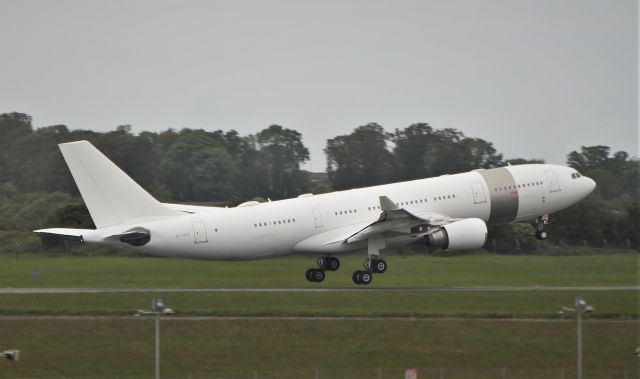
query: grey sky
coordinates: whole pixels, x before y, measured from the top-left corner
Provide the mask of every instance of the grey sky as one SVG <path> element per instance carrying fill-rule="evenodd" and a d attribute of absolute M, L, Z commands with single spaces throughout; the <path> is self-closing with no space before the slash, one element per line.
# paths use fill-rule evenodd
<path fill-rule="evenodd" d="M 543 158 L 552 163 L 564 163 L 566 153 L 583 145 L 603 144 L 638 156 L 638 2 L 626 0 L 358 1 L 67 1 L 0 0 L 0 112 L 21 111 L 33 116 L 36 127 L 63 123 L 70 127 L 108 131 L 121 124 L 132 124 L 135 132 L 173 128 L 236 129 L 242 134 L 254 133 L 274 122 L 301 132 L 313 158 L 306 167 L 318 172 L 325 169 L 324 147 L 327 139 L 350 132 L 353 128 L 375 120 L 389 131 L 417 122 L 428 122 L 437 128 L 454 127 L 468 135 L 488 139 L 507 157 Z"/>

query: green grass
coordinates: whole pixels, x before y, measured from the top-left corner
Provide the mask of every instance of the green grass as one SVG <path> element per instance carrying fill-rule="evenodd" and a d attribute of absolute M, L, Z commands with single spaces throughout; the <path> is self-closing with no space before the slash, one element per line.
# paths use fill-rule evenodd
<path fill-rule="evenodd" d="M 31 314 L 70 315 L 127 315 L 132 309 L 149 309 L 151 298 L 162 297 L 167 305 L 177 311 L 179 315 L 254 316 L 317 316 L 406 317 L 537 318 L 559 317 L 556 311 L 559 306 L 572 306 L 574 298 L 578 295 L 584 296 L 596 309 L 593 318 L 638 318 L 638 291 L 627 290 L 623 291 L 552 291 L 513 292 L 411 292 L 383 291 L 379 292 L 297 293 L 119 293 L 93 294 L 36 294 L 0 295 L 0 314 L 11 315 Z"/>
<path fill-rule="evenodd" d="M 181 315 L 260 316 L 393 316 L 406 318 L 389 320 L 189 320 L 171 316 L 162 320 L 163 348 L 163 378 L 251 378 L 256 370 L 259 378 L 314 378 L 317 368 L 322 379 L 337 378 L 399 378 L 406 367 L 419 367 L 419 378 L 436 377 L 442 367 L 446 378 L 501 378 L 504 367 L 508 378 L 566 378 L 575 376 L 575 321 L 556 319 L 556 306 L 571 306 L 575 295 L 584 295 L 597 311 L 584 325 L 586 378 L 625 378 L 638 378 L 638 359 L 632 354 L 638 343 L 638 290 L 594 291 L 449 292 L 365 291 L 353 292 L 132 293 L 0 295 L 0 315 L 126 315 L 133 309 L 149 308 L 151 298 L 160 296 Z M 236 288 L 353 287 L 350 272 L 360 267 L 362 256 L 345 256 L 340 272 L 330 273 L 323 284 L 307 283 L 302 274 L 312 264 L 313 258 L 298 257 L 252 262 L 206 262 L 185 260 L 117 257 L 72 257 L 48 258 L 30 256 L 17 258 L 0 258 L 0 281 L 3 287 L 161 287 L 165 288 L 228 287 Z M 23 352 L 19 362 L 0 361 L 0 378 L 128 378 L 151 377 L 153 372 L 153 320 L 146 318 L 91 319 L 3 319 L 0 323 L 1 348 L 18 348 Z M 375 276 L 372 287 L 613 286 L 638 286 L 638 254 L 571 256 L 503 256 L 487 254 L 449 257 L 417 256 L 388 256 L 389 272 Z M 530 321 L 513 321 L 506 318 L 536 318 Z M 452 320 L 429 319 L 442 316 Z M 42 274 L 32 275 L 34 268 Z"/>
<path fill-rule="evenodd" d="M 164 287 L 179 288 L 202 287 L 274 287 L 278 288 L 299 287 L 352 287 L 351 276 L 352 271 L 361 268 L 362 256 L 351 256 L 343 257 L 340 271 L 328 274 L 324 283 L 307 283 L 304 277 L 304 271 L 313 265 L 313 257 L 296 257 L 248 262 L 224 262 L 122 257 L 75 257 L 43 258 L 30 256 L 21 258 L 0 258 L 0 284 L 4 287 Z M 484 254 L 447 257 L 421 256 L 392 256 L 386 257 L 390 267 L 387 273 L 375 276 L 371 287 L 448 287 L 495 286 L 638 286 L 638 254 L 571 256 L 509 256 Z M 42 273 L 38 276 L 31 275 L 34 268 Z"/>
<path fill-rule="evenodd" d="M 228 321 L 202 321 L 168 320 L 162 322 L 162 370 L 164 378 L 202 378 L 207 377 L 250 378 L 255 370 L 261 378 L 313 378 L 317 368 L 321 378 L 376 378 L 378 366 L 386 378 L 401 378 L 402 368 L 413 367 L 435 369 L 444 368 L 448 378 L 499 378 L 503 367 L 509 370 L 509 378 L 560 377 L 561 369 L 566 369 L 565 376 L 573 375 L 575 366 L 575 322 L 446 321 Z M 18 347 L 23 352 L 20 361 L 12 364 L 0 360 L 0 378 L 34 378 L 128 378 L 151 377 L 153 372 L 153 323 L 151 319 L 123 319 L 119 320 L 4 320 L 0 325 L 0 336 L 4 345 Z M 584 325 L 585 378 L 621 378 L 626 368 L 631 379 L 637 376 L 637 358 L 632 353 L 637 344 L 636 322 L 616 322 L 586 321 Z"/>

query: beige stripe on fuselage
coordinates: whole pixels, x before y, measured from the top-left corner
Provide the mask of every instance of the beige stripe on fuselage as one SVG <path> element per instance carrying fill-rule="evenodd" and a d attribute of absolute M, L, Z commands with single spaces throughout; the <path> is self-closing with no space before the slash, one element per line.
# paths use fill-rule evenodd
<path fill-rule="evenodd" d="M 518 193 L 518 189 L 512 174 L 505 168 L 496 168 L 494 169 L 481 170 L 477 172 L 484 178 L 489 189 L 491 205 L 490 215 L 488 223 L 493 224 L 508 222 L 514 221 L 518 213 L 519 200 Z"/>

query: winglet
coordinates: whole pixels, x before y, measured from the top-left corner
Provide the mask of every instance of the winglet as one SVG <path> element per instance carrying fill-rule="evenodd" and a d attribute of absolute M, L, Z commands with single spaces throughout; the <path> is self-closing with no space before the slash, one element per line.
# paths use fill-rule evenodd
<path fill-rule="evenodd" d="M 397 205 L 386 196 L 380 196 L 379 199 L 382 212 L 383 211 L 390 211 L 400 209 Z"/>

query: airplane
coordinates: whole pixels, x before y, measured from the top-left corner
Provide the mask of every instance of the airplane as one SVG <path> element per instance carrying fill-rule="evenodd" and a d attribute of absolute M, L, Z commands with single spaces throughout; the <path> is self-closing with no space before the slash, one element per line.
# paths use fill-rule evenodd
<path fill-rule="evenodd" d="M 87 140 L 59 144 L 60 149 L 97 229 L 48 228 L 33 231 L 76 238 L 84 242 L 130 248 L 142 254 L 209 260 L 252 260 L 281 257 L 296 254 L 309 254 L 317 257 L 317 267 L 308 268 L 305 275 L 309 282 L 323 282 L 327 273 L 340 269 L 339 254 L 366 250 L 367 257 L 361 269 L 353 272 L 352 279 L 355 284 L 366 285 L 372 283 L 373 275 L 387 272 L 388 264 L 381 256 L 382 249 L 394 249 L 414 242 L 445 250 L 477 250 L 485 244 L 488 224 L 535 220 L 537 239 L 546 239 L 549 214 L 573 205 L 587 196 L 594 190 L 597 183 L 570 167 L 548 164 L 529 164 L 474 170 L 470 172 L 314 195 L 304 194 L 292 199 L 265 202 L 249 201 L 231 208 L 184 205 L 159 202 L 105 156 Z"/>

